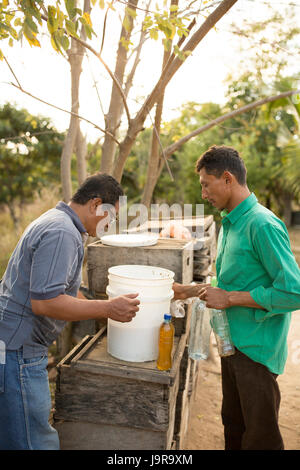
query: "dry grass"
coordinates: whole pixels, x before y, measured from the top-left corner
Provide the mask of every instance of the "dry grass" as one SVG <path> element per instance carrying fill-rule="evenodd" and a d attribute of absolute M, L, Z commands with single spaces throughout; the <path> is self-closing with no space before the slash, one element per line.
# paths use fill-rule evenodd
<path fill-rule="evenodd" d="M 59 191 L 52 188 L 50 189 L 44 189 L 41 194 L 41 196 L 36 197 L 34 202 L 23 207 L 22 213 L 19 212 L 20 222 L 18 230 L 14 227 L 11 217 L 7 210 L 1 210 L 0 215 L 0 279 L 5 270 L 10 257 L 20 237 L 28 224 L 38 217 L 44 212 L 55 206 L 59 199 Z"/>
<path fill-rule="evenodd" d="M 289 233 L 291 244 L 292 250 L 294 254 L 299 266 L 300 266 L 300 227 L 296 227 L 298 228 L 293 228 L 289 229 Z"/>

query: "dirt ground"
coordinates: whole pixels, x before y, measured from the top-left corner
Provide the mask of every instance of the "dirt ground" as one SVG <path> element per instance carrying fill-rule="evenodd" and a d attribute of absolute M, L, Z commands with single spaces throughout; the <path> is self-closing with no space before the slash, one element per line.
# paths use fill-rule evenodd
<path fill-rule="evenodd" d="M 185 444 L 185 449 L 190 450 L 224 450 L 223 428 L 220 414 L 222 394 L 221 386 L 220 362 L 214 345 L 214 360 L 201 361 L 197 387 L 191 409 L 189 427 Z M 288 338 L 289 353 L 284 374 L 278 377 L 278 381 L 281 393 L 281 402 L 279 419 L 280 427 L 286 450 L 300 450 L 300 310 L 292 314 L 292 320 Z"/>

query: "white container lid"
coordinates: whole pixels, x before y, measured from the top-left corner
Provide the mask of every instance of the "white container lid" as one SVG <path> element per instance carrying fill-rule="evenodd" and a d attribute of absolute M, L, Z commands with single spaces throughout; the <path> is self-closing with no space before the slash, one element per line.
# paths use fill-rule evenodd
<path fill-rule="evenodd" d="M 140 281 L 147 280 L 153 281 L 156 280 L 162 281 L 167 280 L 172 281 L 175 275 L 173 271 L 163 268 L 153 266 L 145 265 L 119 265 L 108 268 L 108 273 L 115 276 L 131 280 L 131 279 Z"/>
<path fill-rule="evenodd" d="M 155 245 L 158 240 L 158 234 L 148 233 L 149 232 L 141 234 L 120 234 L 106 235 L 101 237 L 101 242 L 106 245 L 122 247 L 131 247 L 146 246 Z"/>

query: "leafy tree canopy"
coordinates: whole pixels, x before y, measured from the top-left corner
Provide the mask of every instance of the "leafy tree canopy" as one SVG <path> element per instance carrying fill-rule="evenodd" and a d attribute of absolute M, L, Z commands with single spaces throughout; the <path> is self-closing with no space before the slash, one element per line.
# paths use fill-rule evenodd
<path fill-rule="evenodd" d="M 48 118 L 41 116 L 34 116 L 24 109 L 18 109 L 10 104 L 6 104 L 0 108 L 0 203 L 6 204 L 9 208 L 14 219 L 15 218 L 14 207 L 16 203 L 23 203 L 32 200 L 35 193 L 48 184 L 58 182 L 60 177 L 60 157 L 63 139 L 63 135 L 56 130 Z"/>

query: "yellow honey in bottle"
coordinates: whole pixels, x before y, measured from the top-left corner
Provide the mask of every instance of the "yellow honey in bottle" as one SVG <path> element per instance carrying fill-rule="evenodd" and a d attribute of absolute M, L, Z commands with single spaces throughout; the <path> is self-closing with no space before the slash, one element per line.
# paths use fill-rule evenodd
<path fill-rule="evenodd" d="M 174 333 L 174 327 L 171 321 L 171 315 L 165 313 L 164 317 L 164 321 L 160 327 L 159 340 L 159 354 L 157 362 L 157 368 L 160 370 L 169 370 L 172 365 L 172 355 L 171 357 L 172 352 Z"/>

